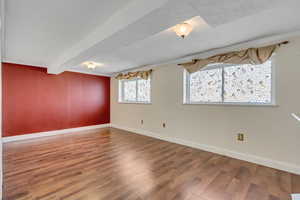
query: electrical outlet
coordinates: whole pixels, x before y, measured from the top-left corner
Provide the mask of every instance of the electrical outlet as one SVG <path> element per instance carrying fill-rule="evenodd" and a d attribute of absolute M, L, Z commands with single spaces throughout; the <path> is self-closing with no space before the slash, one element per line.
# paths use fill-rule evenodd
<path fill-rule="evenodd" d="M 166 128 L 166 123 L 164 123 L 162 124 L 163 128 Z"/>
<path fill-rule="evenodd" d="M 238 141 L 244 141 L 245 138 L 243 133 L 238 133 L 237 138 Z"/>
<path fill-rule="evenodd" d="M 142 126 L 144 123 L 144 121 L 142 119 L 141 122 Z"/>

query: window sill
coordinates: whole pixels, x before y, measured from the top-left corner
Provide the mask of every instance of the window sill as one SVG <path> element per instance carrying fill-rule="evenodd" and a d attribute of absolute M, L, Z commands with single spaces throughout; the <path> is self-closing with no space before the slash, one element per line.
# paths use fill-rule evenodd
<path fill-rule="evenodd" d="M 274 103 L 268 104 L 251 103 L 219 103 L 207 102 L 209 103 L 202 102 L 204 103 L 198 102 L 200 103 L 183 103 L 183 105 L 199 105 L 216 106 L 233 106 L 250 107 L 279 107 L 279 105 L 277 104 L 272 104 Z"/>
<path fill-rule="evenodd" d="M 153 103 L 149 102 L 120 102 L 120 101 L 117 103 L 122 104 L 139 104 L 150 105 Z"/>

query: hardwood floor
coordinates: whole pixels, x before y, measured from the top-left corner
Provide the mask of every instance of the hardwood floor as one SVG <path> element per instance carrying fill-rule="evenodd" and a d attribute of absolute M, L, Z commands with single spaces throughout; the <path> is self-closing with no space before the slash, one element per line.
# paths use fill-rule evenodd
<path fill-rule="evenodd" d="M 55 200 L 167 200 L 285 200 L 290 199 L 290 193 L 300 193 L 300 177 L 296 175 L 207 152 L 143 136 L 116 129 L 107 128 L 88 133 L 77 133 L 19 142 L 8 143 L 4 145 L 4 200 L 25 200 L 32 199 Z"/>

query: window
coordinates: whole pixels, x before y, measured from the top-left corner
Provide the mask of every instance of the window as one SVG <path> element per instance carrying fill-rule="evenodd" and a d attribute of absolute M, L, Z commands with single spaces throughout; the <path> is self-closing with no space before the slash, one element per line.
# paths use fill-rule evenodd
<path fill-rule="evenodd" d="M 150 78 L 147 80 L 142 79 L 124 80 L 119 80 L 119 102 L 126 103 L 149 103 L 151 102 L 150 95 L 151 86 L 150 83 L 151 82 Z"/>
<path fill-rule="evenodd" d="M 222 64 L 216 64 L 210 65 L 206 68 L 197 72 L 189 74 L 189 73 L 185 71 L 185 88 L 184 103 L 191 104 L 224 104 L 269 105 L 275 104 L 274 100 L 272 78 L 272 61 L 270 60 L 262 64 L 257 65 L 245 64 L 238 65 Z"/>

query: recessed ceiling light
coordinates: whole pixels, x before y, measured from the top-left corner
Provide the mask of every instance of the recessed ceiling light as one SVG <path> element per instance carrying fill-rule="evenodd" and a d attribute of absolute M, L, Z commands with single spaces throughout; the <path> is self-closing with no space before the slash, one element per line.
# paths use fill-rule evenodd
<path fill-rule="evenodd" d="M 183 38 L 185 38 L 192 30 L 193 29 L 191 25 L 190 24 L 185 22 L 186 23 L 177 24 L 174 28 L 174 32 L 179 36 Z"/>
<path fill-rule="evenodd" d="M 98 67 L 103 65 L 103 64 L 91 61 L 87 61 L 83 63 L 82 64 L 82 65 L 89 69 L 93 69 L 92 70 Z"/>

